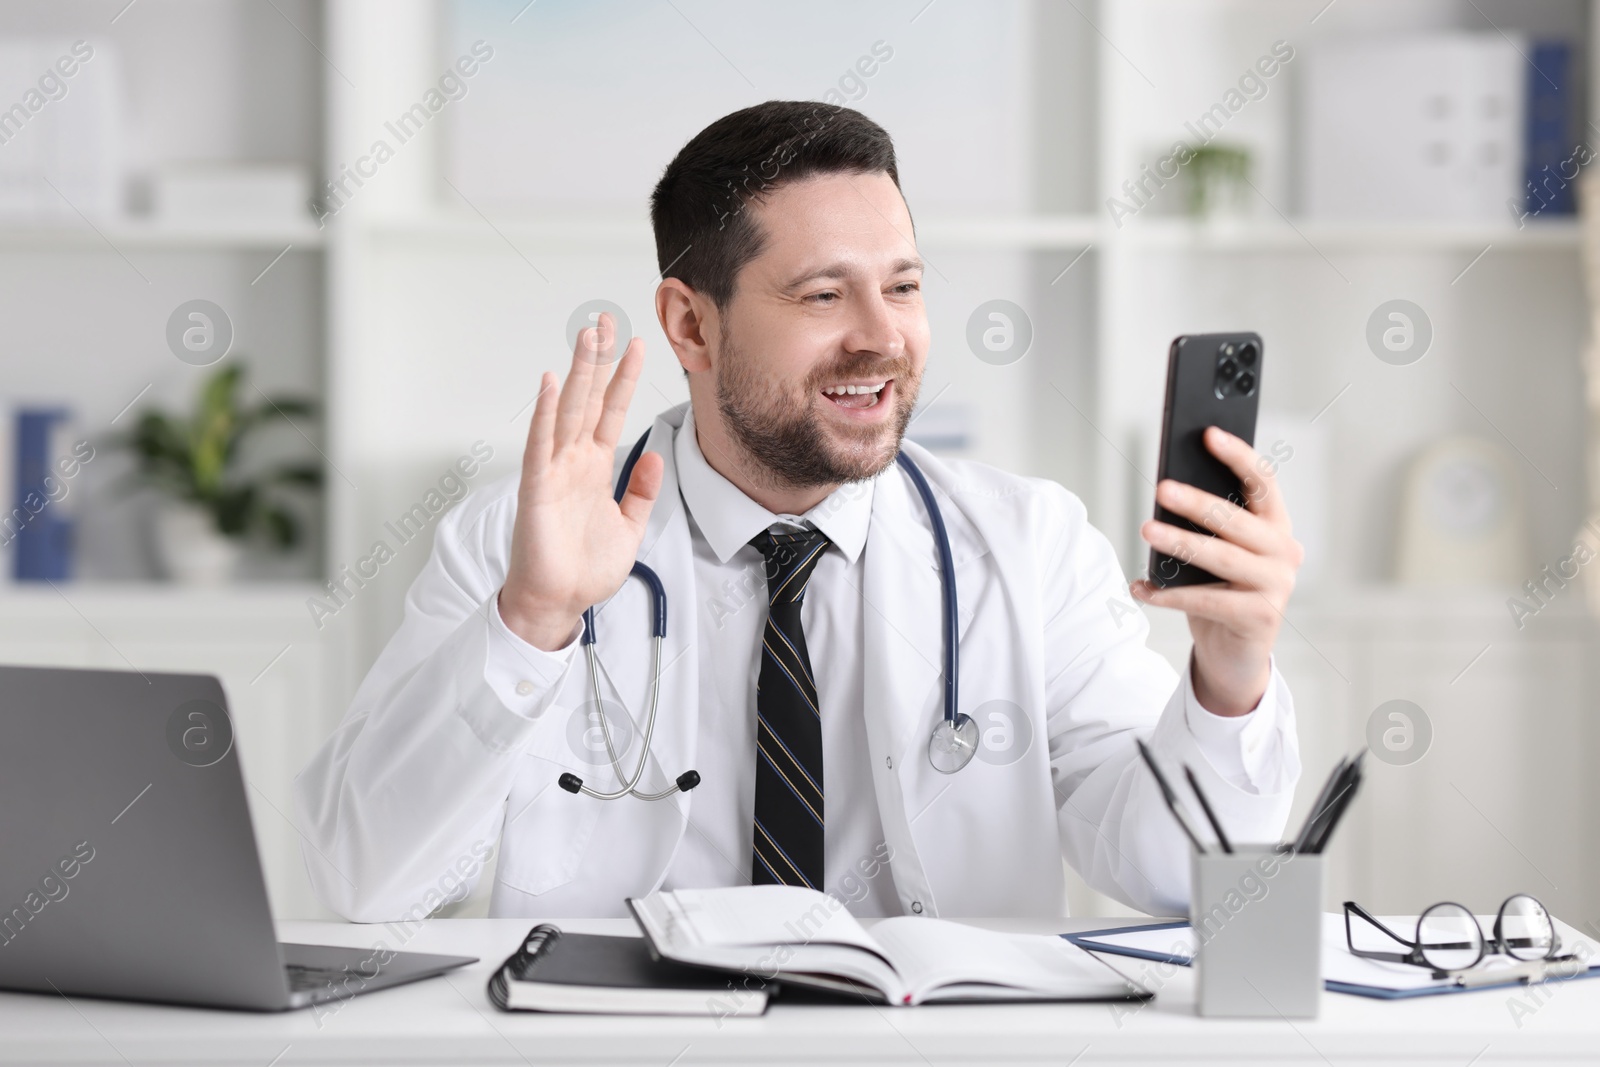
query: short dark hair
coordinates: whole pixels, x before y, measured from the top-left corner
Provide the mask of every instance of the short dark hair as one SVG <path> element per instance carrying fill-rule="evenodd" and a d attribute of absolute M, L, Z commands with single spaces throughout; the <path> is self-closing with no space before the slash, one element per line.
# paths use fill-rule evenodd
<path fill-rule="evenodd" d="M 762 252 L 767 236 L 744 208 L 782 184 L 828 173 L 886 173 L 900 188 L 892 138 L 881 126 L 852 108 L 818 102 L 772 100 L 725 115 L 696 134 L 667 165 L 651 196 L 651 216 L 661 277 L 674 277 L 709 297 L 721 312 L 734 296 L 738 271 Z"/>

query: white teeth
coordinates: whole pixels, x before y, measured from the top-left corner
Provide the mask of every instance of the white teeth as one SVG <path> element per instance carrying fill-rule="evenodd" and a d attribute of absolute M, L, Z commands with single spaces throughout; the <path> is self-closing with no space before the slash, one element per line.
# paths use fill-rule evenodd
<path fill-rule="evenodd" d="M 834 395 L 876 394 L 881 391 L 886 383 L 881 383 L 871 386 L 861 386 L 849 385 L 826 387 L 822 390 L 825 394 Z"/>

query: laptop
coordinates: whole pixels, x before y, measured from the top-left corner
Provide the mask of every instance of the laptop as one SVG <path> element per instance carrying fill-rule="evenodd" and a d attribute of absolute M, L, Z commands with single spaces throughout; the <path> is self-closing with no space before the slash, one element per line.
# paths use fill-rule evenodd
<path fill-rule="evenodd" d="M 218 679 L 208 675 L 0 666 L 0 989 L 268 1011 L 304 1007 L 442 974 L 477 959 L 277 942 L 225 695 Z"/>

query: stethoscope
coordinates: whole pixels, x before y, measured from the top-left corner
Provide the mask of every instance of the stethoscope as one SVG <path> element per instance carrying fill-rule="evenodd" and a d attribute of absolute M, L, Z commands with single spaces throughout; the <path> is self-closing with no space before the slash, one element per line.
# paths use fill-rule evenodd
<path fill-rule="evenodd" d="M 941 773 L 952 774 L 965 767 L 976 753 L 979 739 L 977 723 L 968 715 L 958 711 L 958 617 L 953 558 L 941 512 L 925 476 L 906 453 L 899 452 L 896 461 L 915 486 L 929 516 L 939 561 L 942 595 L 944 671 L 944 716 L 931 732 L 928 748 L 929 763 Z M 609 759 L 619 781 L 626 779 L 626 785 L 616 791 L 602 792 L 590 788 L 575 774 L 563 772 L 557 783 L 566 791 L 608 801 L 630 795 L 652 802 L 680 792 L 689 792 L 701 782 L 698 772 L 691 769 L 680 775 L 669 789 L 649 794 L 636 789 L 649 757 L 660 692 L 662 647 L 666 633 L 667 606 L 664 587 L 658 575 L 645 564 L 636 560 L 630 573 L 648 587 L 651 599 L 653 680 L 641 754 L 635 771 L 626 777 L 619 766 L 600 696 L 593 606 L 584 612 L 581 642 L 587 658 L 594 702 Z M 616 483 L 613 497 L 619 504 L 649 437 L 648 431 L 631 450 Z"/>

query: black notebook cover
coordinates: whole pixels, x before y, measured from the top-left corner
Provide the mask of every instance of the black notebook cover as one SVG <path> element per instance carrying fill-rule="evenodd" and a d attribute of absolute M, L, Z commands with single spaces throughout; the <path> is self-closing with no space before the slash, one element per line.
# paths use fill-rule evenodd
<path fill-rule="evenodd" d="M 488 990 L 491 1001 L 503 1011 L 523 1010 L 636 1014 L 698 1014 L 721 1016 L 761 1014 L 766 1008 L 769 992 L 757 979 L 737 978 L 652 957 L 646 938 L 570 933 L 545 923 L 531 929 L 518 952 L 506 960 L 490 979 Z"/>

